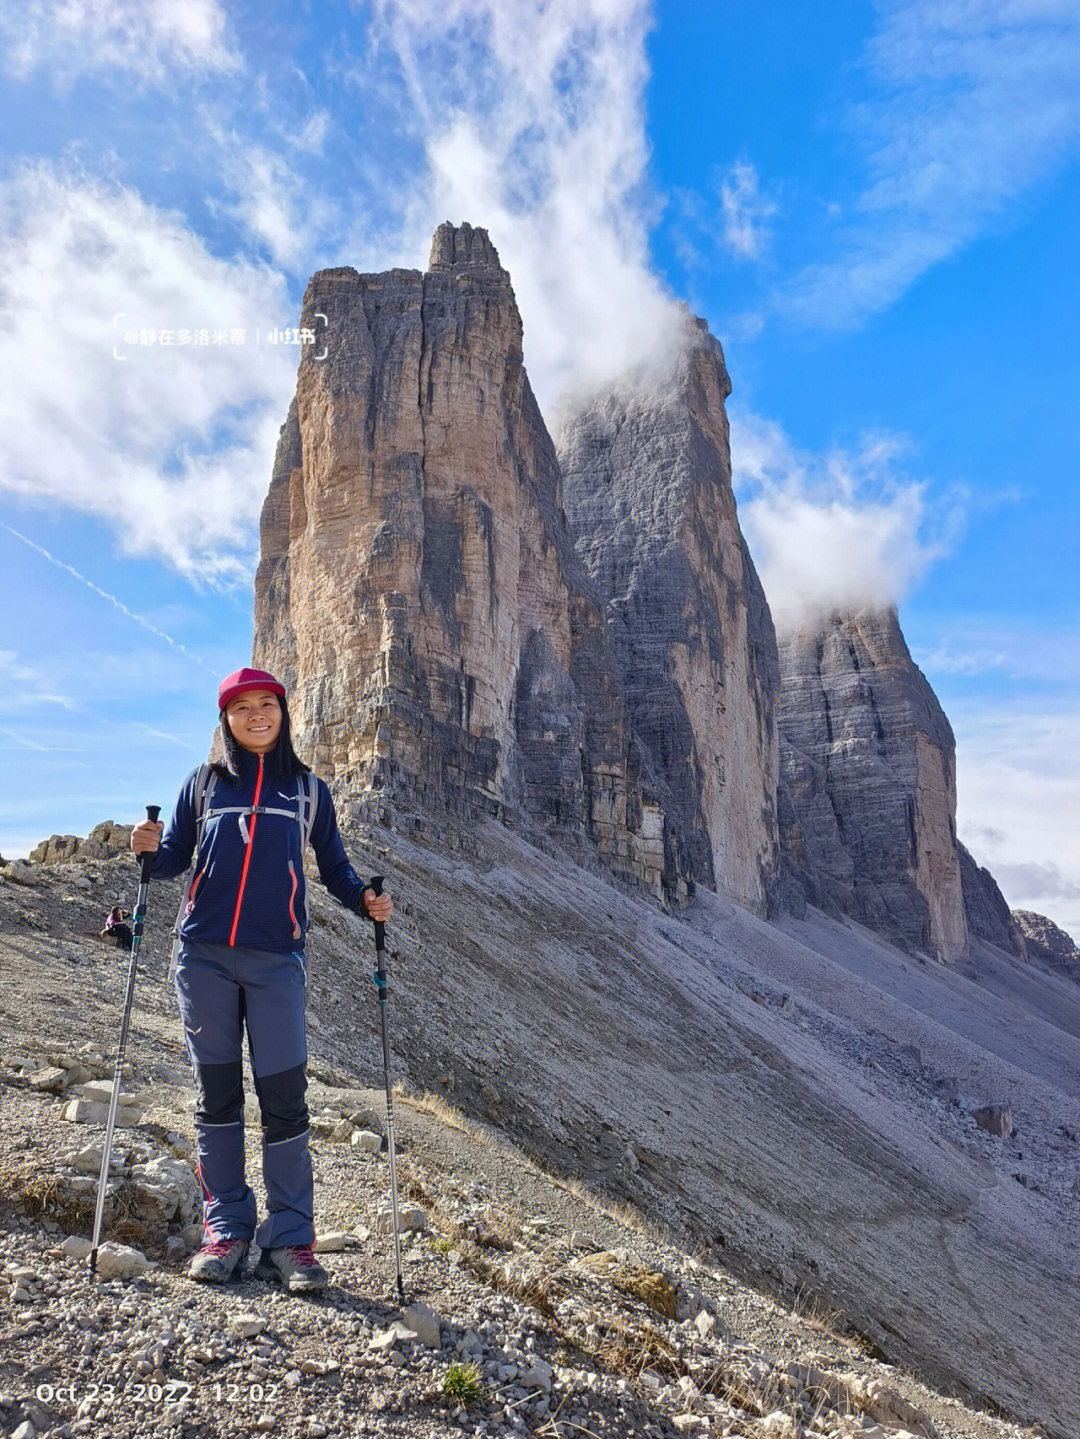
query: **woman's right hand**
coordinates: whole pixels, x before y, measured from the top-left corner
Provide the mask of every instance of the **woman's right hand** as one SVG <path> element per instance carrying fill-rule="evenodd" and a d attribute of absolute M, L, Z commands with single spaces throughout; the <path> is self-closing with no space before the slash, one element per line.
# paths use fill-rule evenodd
<path fill-rule="evenodd" d="M 162 821 L 153 821 L 145 820 L 134 826 L 130 838 L 130 847 L 135 854 L 152 853 L 158 849 L 163 826 Z"/>

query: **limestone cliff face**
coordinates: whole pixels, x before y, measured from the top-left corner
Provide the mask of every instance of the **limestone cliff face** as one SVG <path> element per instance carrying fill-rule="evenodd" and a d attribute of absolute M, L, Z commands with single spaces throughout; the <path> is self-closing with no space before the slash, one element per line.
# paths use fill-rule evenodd
<path fill-rule="evenodd" d="M 317 332 L 317 344 L 305 350 L 264 509 L 255 602 L 255 660 L 280 673 L 291 691 L 298 732 L 320 772 L 346 791 L 380 787 L 513 818 L 523 814 L 566 836 L 588 837 L 613 868 L 656 884 L 678 859 L 663 852 L 663 822 L 630 742 L 602 610 L 567 532 L 557 460 L 522 365 L 522 327 L 508 276 L 484 230 L 443 225 L 435 236 L 428 271 L 362 275 L 349 268 L 318 272 L 308 284 L 301 322 Z"/>
<path fill-rule="evenodd" d="M 1027 932 L 1021 922 L 1019 913 L 1012 914 L 996 882 L 988 869 L 980 867 L 964 845 L 960 843 L 959 850 L 964 901 L 969 934 L 974 938 L 982 939 L 1024 960 L 1028 958 Z"/>
<path fill-rule="evenodd" d="M 566 508 L 578 549 L 604 601 L 632 732 L 653 776 L 682 866 L 696 881 L 719 888 L 749 908 L 765 912 L 778 872 L 779 844 L 776 822 L 777 742 L 773 710 L 777 679 L 776 641 L 768 607 L 738 525 L 731 485 L 728 425 L 724 405 L 730 386 L 720 346 L 701 322 L 691 326 L 679 373 L 653 394 L 612 394 L 594 401 L 567 423 L 560 448 Z"/>
<path fill-rule="evenodd" d="M 968 929 L 956 828 L 955 744 L 951 728 L 930 686 L 911 658 L 893 609 L 834 615 L 820 630 L 783 637 L 779 646 L 781 679 L 778 709 L 782 781 L 781 826 L 785 863 L 801 881 L 811 901 L 831 911 L 849 914 L 900 943 L 953 961 L 967 948 Z"/>

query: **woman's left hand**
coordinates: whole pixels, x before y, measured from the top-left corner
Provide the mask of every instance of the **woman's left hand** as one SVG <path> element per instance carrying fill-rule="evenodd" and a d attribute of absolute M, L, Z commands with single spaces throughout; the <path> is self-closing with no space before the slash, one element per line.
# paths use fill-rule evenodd
<path fill-rule="evenodd" d="M 390 920 L 394 908 L 390 895 L 385 892 L 377 896 L 371 887 L 364 891 L 362 898 L 365 911 L 371 920 L 384 923 Z"/>

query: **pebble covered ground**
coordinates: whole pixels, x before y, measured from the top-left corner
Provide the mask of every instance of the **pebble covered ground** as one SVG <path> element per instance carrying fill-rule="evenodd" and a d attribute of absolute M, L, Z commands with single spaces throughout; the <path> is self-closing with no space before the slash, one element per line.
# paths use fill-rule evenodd
<path fill-rule="evenodd" d="M 473 1123 L 432 1095 L 399 1091 L 396 1101 L 405 1307 L 396 1298 L 382 1095 L 367 1057 L 352 1070 L 314 1048 L 309 1096 L 316 1181 L 316 1223 L 333 1286 L 324 1296 L 303 1299 L 250 1276 L 225 1288 L 193 1284 L 184 1271 L 199 1237 L 197 1184 L 191 1169 L 193 1095 L 165 977 L 153 966 L 139 979 L 110 1184 L 106 1240 L 95 1275 L 85 1262 L 103 1135 L 100 1104 L 111 1080 L 124 958 L 87 938 L 119 861 L 50 867 L 27 884 L 0 877 L 0 1316 L 0 1436 L 121 1439 L 158 1435 L 414 1436 L 535 1434 L 543 1439 L 616 1439 L 620 1436 L 744 1435 L 770 1439 L 1019 1439 L 1040 1434 L 933 1391 L 881 1359 L 835 1315 L 781 1305 L 726 1274 L 711 1256 L 691 1255 L 632 1209 L 612 1206 L 572 1181 L 545 1173 L 491 1124 Z M 249 1178 L 259 1192 L 257 1112 L 249 1110 Z"/>

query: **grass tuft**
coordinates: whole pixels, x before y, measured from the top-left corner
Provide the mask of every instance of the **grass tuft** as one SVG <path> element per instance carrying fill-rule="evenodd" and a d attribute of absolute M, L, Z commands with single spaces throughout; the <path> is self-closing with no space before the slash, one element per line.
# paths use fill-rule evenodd
<path fill-rule="evenodd" d="M 483 1398 L 483 1390 L 480 1380 L 480 1371 L 475 1363 L 463 1364 L 456 1362 L 450 1365 L 442 1380 L 442 1393 L 447 1400 L 470 1407 L 480 1404 Z"/>

